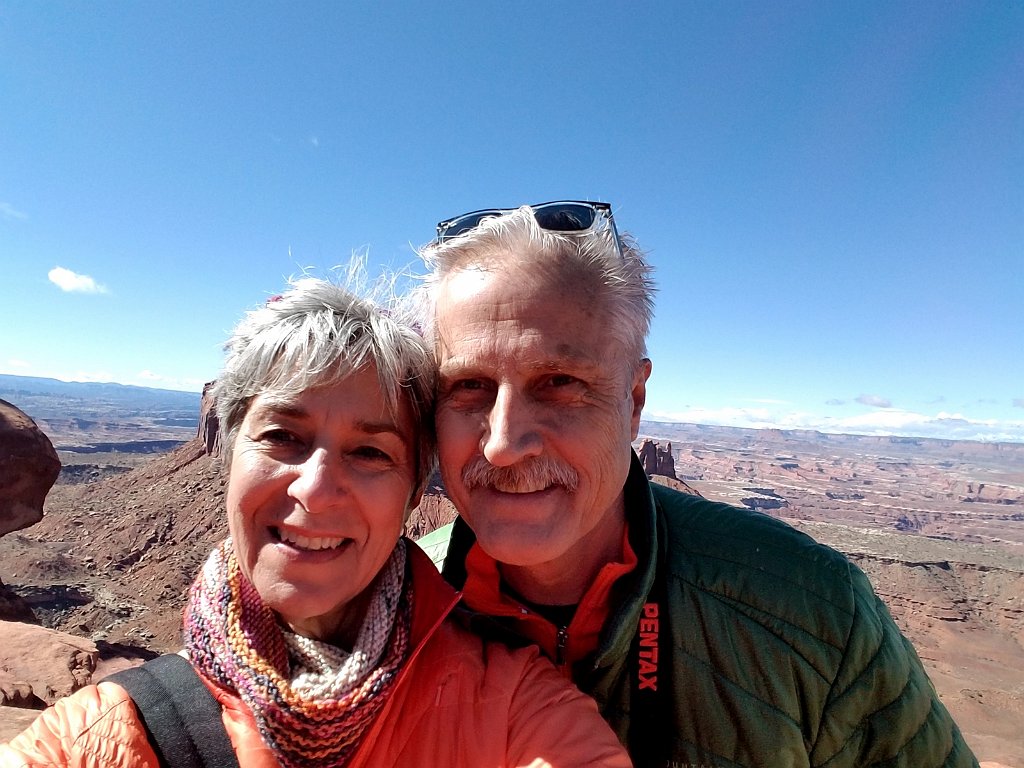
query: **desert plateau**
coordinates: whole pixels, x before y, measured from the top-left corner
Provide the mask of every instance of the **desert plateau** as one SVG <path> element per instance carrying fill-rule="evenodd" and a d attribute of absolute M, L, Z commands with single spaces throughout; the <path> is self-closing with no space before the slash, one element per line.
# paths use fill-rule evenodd
<path fill-rule="evenodd" d="M 920 655 L 936 687 L 983 765 L 1024 766 L 1024 445 L 741 429 L 644 421 L 635 447 L 654 480 L 778 517 L 848 555 L 865 572 Z M 21 690 L 20 707 L 0 707 L 0 739 L 9 738 L 35 715 L 31 708 L 53 703 L 44 683 L 19 674 L 15 638 L 25 624 L 65 632 L 93 649 L 99 665 L 84 676 L 92 680 L 122 665 L 179 647 L 180 614 L 188 586 L 211 546 L 227 533 L 223 510 L 224 480 L 216 453 L 216 427 L 196 396 L 168 405 L 121 406 L 116 397 L 99 407 L 95 398 L 55 394 L 47 406 L 0 379 L 0 396 L 22 409 L 52 441 L 63 468 L 47 497 L 43 520 L 0 537 L 0 574 L 6 651 L 0 651 L 0 689 L 11 704 Z M 437 478 L 406 529 L 414 539 L 453 519 L 454 513 Z"/>

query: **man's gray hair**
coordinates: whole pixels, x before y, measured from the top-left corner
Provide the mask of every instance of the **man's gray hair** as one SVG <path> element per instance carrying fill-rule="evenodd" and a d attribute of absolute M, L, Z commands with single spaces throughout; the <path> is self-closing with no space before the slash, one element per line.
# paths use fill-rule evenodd
<path fill-rule="evenodd" d="M 345 286 L 310 276 L 290 281 L 288 290 L 243 316 L 225 346 L 226 360 L 213 389 L 218 417 L 224 436 L 228 464 L 241 424 L 254 397 L 261 394 L 292 396 L 310 388 L 334 384 L 373 362 L 376 366 L 382 391 L 392 413 L 397 415 L 402 397 L 407 398 L 417 434 L 417 485 L 422 487 L 435 465 L 433 411 L 436 368 L 429 348 L 402 302 L 395 297 L 392 283 L 382 280 L 366 289 L 361 263 L 353 264 Z"/>
<path fill-rule="evenodd" d="M 602 309 L 610 339 L 618 344 L 633 367 L 646 355 L 646 340 L 653 315 L 655 287 L 652 268 L 629 234 L 620 235 L 621 255 L 612 226 L 578 234 L 550 232 L 539 227 L 528 205 L 515 211 L 486 219 L 480 225 L 450 240 L 428 244 L 419 253 L 430 270 L 421 289 L 420 302 L 423 325 L 428 328 L 428 336 L 436 341 L 434 327 L 438 289 L 448 275 L 466 269 L 508 273 L 510 278 L 538 276 L 547 281 L 558 281 L 584 293 L 593 304 Z"/>

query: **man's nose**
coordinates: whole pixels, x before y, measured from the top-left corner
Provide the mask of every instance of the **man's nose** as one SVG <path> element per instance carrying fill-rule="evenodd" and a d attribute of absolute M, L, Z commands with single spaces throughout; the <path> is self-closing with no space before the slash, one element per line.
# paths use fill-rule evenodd
<path fill-rule="evenodd" d="M 308 512 L 315 513 L 329 509 L 345 494 L 342 462 L 336 457 L 332 458 L 326 450 L 320 448 L 312 450 L 306 460 L 297 466 L 297 474 L 289 486 L 289 492 Z"/>
<path fill-rule="evenodd" d="M 526 458 L 540 455 L 543 445 L 536 417 L 535 406 L 525 394 L 517 392 L 510 386 L 500 386 L 488 416 L 486 430 L 481 442 L 482 453 L 489 463 L 496 466 L 510 466 Z"/>

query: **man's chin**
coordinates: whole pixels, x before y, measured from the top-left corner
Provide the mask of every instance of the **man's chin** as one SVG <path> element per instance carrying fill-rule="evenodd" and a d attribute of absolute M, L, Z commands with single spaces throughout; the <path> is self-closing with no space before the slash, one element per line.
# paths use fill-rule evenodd
<path fill-rule="evenodd" d="M 475 529 L 477 540 L 484 552 L 500 563 L 523 567 L 537 566 L 558 558 L 562 551 L 558 544 L 558 530 L 552 530 L 551 526 L 541 526 L 512 522 L 497 524 L 492 521 Z"/>

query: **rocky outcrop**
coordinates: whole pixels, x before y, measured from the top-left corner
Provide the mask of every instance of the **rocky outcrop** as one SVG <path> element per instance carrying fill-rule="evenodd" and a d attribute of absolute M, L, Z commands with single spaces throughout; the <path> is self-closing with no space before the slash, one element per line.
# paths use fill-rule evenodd
<path fill-rule="evenodd" d="M 14 621 L 30 623 L 38 623 L 37 619 L 30 607 L 24 599 L 4 585 L 0 579 L 0 621 Z"/>
<path fill-rule="evenodd" d="M 653 475 L 650 482 L 661 485 L 686 494 L 702 497 L 701 493 L 683 481 L 672 478 L 659 475 Z"/>
<path fill-rule="evenodd" d="M 50 440 L 25 413 L 9 402 L 0 399 L 0 536 L 33 525 L 42 519 L 44 499 L 59 475 L 61 464 Z"/>
<path fill-rule="evenodd" d="M 649 477 L 656 475 L 678 479 L 676 475 L 671 443 L 667 443 L 665 449 L 661 448 L 657 442 L 650 439 L 644 439 L 639 450 L 639 458 L 646 473 Z"/>
<path fill-rule="evenodd" d="M 4 649 L 4 662 L 0 672 L 0 704 L 40 709 L 91 683 L 99 658 L 99 652 L 95 643 L 87 639 L 25 623 L 13 622 L 0 622 L 0 644 Z"/>
<path fill-rule="evenodd" d="M 457 513 L 453 503 L 441 492 L 434 490 L 424 494 L 419 505 L 411 514 L 405 526 L 405 534 L 415 540 L 455 520 Z"/>
<path fill-rule="evenodd" d="M 209 456 L 220 457 L 221 447 L 221 435 L 219 427 L 219 420 L 215 407 L 215 400 L 212 394 L 212 388 L 215 382 L 209 382 L 204 385 L 200 407 L 200 415 L 197 435 L 202 441 Z"/>

